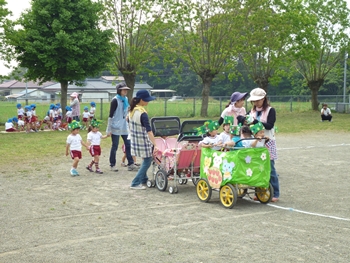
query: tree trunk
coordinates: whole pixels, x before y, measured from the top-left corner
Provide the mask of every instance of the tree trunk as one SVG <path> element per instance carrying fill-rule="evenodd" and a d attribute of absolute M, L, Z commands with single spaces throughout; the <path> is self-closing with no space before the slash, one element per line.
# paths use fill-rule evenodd
<path fill-rule="evenodd" d="M 61 105 L 62 113 L 64 113 L 65 115 L 67 103 L 67 97 L 68 85 L 68 81 L 60 81 L 61 87 Z"/>
<path fill-rule="evenodd" d="M 207 76 L 207 77 L 202 78 L 203 83 L 202 98 L 201 112 L 200 115 L 202 117 L 207 117 L 208 115 L 208 107 L 210 88 L 213 79 L 211 76 Z"/>
<path fill-rule="evenodd" d="M 309 81 L 307 84 L 309 88 L 311 91 L 311 98 L 312 110 L 318 111 L 319 109 L 318 110 L 319 103 L 317 98 L 318 92 L 320 88 L 323 84 L 324 83 L 324 79 L 321 79 L 317 80 Z"/>
<path fill-rule="evenodd" d="M 263 91 L 264 89 L 266 93 L 268 93 L 268 89 L 269 81 L 268 77 L 264 76 L 266 77 L 259 77 L 254 80 L 254 81 L 258 86 L 258 87 L 263 89 Z"/>
<path fill-rule="evenodd" d="M 130 89 L 127 95 L 129 102 L 130 103 L 133 97 L 134 90 L 136 78 L 136 74 L 132 73 L 126 73 L 121 71 L 122 74 L 124 78 L 126 84 Z"/>

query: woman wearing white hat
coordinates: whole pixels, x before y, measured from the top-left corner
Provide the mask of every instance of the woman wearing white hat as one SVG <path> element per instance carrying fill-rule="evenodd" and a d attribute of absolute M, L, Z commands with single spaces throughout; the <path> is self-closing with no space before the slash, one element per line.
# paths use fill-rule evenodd
<path fill-rule="evenodd" d="M 223 111 L 218 122 L 219 122 L 220 126 L 223 123 L 225 116 L 233 116 L 234 121 L 233 125 L 237 125 L 238 123 L 242 123 L 242 125 L 246 115 L 246 109 L 243 107 L 245 99 L 249 93 L 245 92 L 247 93 L 233 92 L 231 96 L 229 104 L 226 107 Z"/>
<path fill-rule="evenodd" d="M 270 155 L 271 170 L 270 177 L 270 182 L 274 190 L 274 195 L 271 201 L 273 202 L 277 202 L 280 194 L 279 189 L 279 182 L 278 175 L 275 168 L 275 161 L 277 158 L 277 152 L 276 143 L 275 139 L 274 126 L 276 119 L 276 112 L 274 108 L 270 107 L 269 103 L 266 97 L 266 93 L 263 89 L 259 88 L 255 88 L 250 92 L 250 96 L 247 101 L 251 101 L 253 105 L 253 109 L 250 111 L 249 115 L 253 118 L 253 122 L 249 124 L 255 124 L 261 122 L 265 129 L 264 133 L 270 140 L 266 143 L 266 147 L 268 148 Z"/>
<path fill-rule="evenodd" d="M 72 109 L 72 119 L 78 121 L 80 121 L 80 108 L 79 95 L 77 92 L 73 92 L 70 96 L 71 99 L 70 106 Z"/>

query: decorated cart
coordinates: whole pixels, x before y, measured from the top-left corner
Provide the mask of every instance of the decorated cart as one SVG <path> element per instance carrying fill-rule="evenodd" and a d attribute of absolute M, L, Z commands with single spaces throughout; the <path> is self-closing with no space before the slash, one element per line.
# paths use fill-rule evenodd
<path fill-rule="evenodd" d="M 247 195 L 254 195 L 262 203 L 266 203 L 270 202 L 273 196 L 273 188 L 270 183 L 270 157 L 267 148 L 263 147 L 259 148 L 245 148 L 224 152 L 212 150 L 211 148 L 202 148 L 200 164 L 200 179 L 197 183 L 196 188 L 197 195 L 200 200 L 204 202 L 208 202 L 212 195 L 213 190 L 219 192 L 219 197 L 222 205 L 226 208 L 231 208 L 236 204 L 237 198 L 241 198 Z"/>

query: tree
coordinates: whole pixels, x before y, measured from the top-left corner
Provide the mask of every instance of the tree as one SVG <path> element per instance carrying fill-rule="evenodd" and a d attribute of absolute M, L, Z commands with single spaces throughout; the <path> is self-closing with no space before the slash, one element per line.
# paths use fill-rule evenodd
<path fill-rule="evenodd" d="M 31 9 L 24 13 L 21 18 L 5 31 L 6 37 L 9 45 L 13 47 L 13 56 L 19 62 L 19 66 L 29 69 L 25 75 L 30 80 L 43 82 L 53 80 L 58 81 L 61 85 L 61 105 L 64 110 L 67 103 L 67 92 L 68 84 L 71 82 L 84 80 L 87 76 L 98 74 L 105 66 L 110 59 L 111 50 L 109 42 L 111 35 L 111 30 L 102 30 L 99 26 L 99 16 L 103 9 L 103 5 L 87 0 L 33 0 Z M 16 24 L 22 26 L 16 30 Z"/>
<path fill-rule="evenodd" d="M 297 69 L 304 78 L 308 87 L 311 91 L 312 109 L 317 111 L 319 103 L 317 99 L 318 92 L 320 88 L 324 83 L 327 76 L 331 71 L 340 61 L 344 61 L 345 54 L 349 48 L 349 38 L 348 34 L 349 26 L 349 10 L 346 1 L 340 0 L 322 0 L 303 0 L 305 16 L 310 18 L 304 26 L 304 30 L 300 32 L 295 38 L 295 42 L 293 50 L 293 55 L 295 59 L 295 64 Z"/>
<path fill-rule="evenodd" d="M 201 1 L 177 0 L 172 8 L 173 12 L 174 30 L 174 37 L 168 40 L 169 48 L 173 52 L 170 54 L 178 56 L 186 62 L 190 67 L 200 78 L 203 84 L 202 91 L 202 102 L 200 116 L 207 117 L 208 104 L 211 84 L 213 80 L 219 73 L 224 72 L 233 67 L 236 62 L 232 59 L 235 51 L 234 46 L 236 38 L 234 25 L 230 22 L 231 18 L 238 14 L 240 7 L 240 1 L 230 0 L 203 0 Z"/>
<path fill-rule="evenodd" d="M 239 52 L 239 56 L 246 70 L 257 86 L 263 89 L 267 92 L 269 83 L 272 81 L 275 83 L 279 82 L 284 74 L 284 70 L 282 70 L 292 63 L 288 51 L 293 42 L 292 35 L 299 31 L 299 23 L 295 23 L 301 19 L 297 8 L 297 4 L 289 0 L 286 6 L 281 0 L 263 0 L 259 1 L 251 0 L 245 3 L 241 10 L 240 15 L 231 20 L 242 29 L 239 35 L 239 42 L 238 46 Z"/>
<path fill-rule="evenodd" d="M 4 30 L 3 30 L 6 25 L 6 24 L 8 21 L 7 16 L 11 14 L 11 12 L 6 8 L 5 7 L 7 3 L 5 0 L 0 0 L 0 57 L 2 58 L 6 57 L 6 48 L 4 45 Z M 0 75 L 0 79 L 4 77 Z"/>
<path fill-rule="evenodd" d="M 140 70 L 144 69 L 145 65 L 148 63 L 156 62 L 158 58 L 155 51 L 159 42 L 163 40 L 164 32 L 166 29 L 166 24 L 162 22 L 168 16 L 167 1 L 157 0 L 103 0 L 105 7 L 105 25 L 109 28 L 113 29 L 113 60 L 111 64 L 110 70 L 115 73 L 119 70 L 122 74 L 127 85 L 132 90 L 128 94 L 129 99 L 131 99 L 135 84 L 136 76 Z"/>

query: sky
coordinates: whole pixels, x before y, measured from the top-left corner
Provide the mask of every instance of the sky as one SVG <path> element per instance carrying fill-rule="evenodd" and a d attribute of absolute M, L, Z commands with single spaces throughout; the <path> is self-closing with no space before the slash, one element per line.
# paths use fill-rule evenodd
<path fill-rule="evenodd" d="M 23 11 L 28 8 L 30 8 L 30 0 L 7 0 L 7 4 L 8 3 L 6 7 L 13 13 L 13 17 L 14 19 L 18 18 Z M 12 70 L 7 68 L 6 68 L 1 60 L 0 61 L 0 75 L 6 75 Z M 350 0 L 346 0 L 347 3 L 350 8 Z"/>

